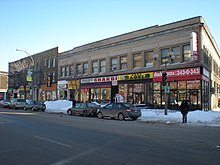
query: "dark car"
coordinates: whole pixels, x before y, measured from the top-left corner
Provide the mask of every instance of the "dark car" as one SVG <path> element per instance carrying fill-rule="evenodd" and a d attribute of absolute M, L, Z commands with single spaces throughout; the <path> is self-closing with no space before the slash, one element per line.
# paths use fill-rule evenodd
<path fill-rule="evenodd" d="M 46 107 L 47 106 L 43 103 L 45 102 L 37 101 L 33 101 L 34 104 L 32 108 L 33 111 L 37 111 L 42 110 L 40 111 L 45 111 Z"/>
<path fill-rule="evenodd" d="M 4 99 L 6 100 L 1 100 L 0 103 L 0 107 L 4 108 L 8 108 L 10 103 L 10 100 L 8 99 Z"/>
<path fill-rule="evenodd" d="M 68 115 L 82 115 L 86 117 L 87 116 L 96 116 L 97 108 L 99 108 L 99 106 L 97 104 L 88 102 L 83 102 L 85 103 L 77 103 L 76 106 L 67 110 Z"/>
<path fill-rule="evenodd" d="M 103 107 L 98 109 L 97 111 L 97 115 L 99 119 L 101 119 L 105 117 L 109 117 L 121 120 L 125 120 L 125 118 L 131 118 L 132 120 L 136 120 L 137 118 L 141 116 L 141 112 L 139 108 L 133 106 L 127 103 L 117 102 L 112 102 L 114 103 L 110 103 Z"/>

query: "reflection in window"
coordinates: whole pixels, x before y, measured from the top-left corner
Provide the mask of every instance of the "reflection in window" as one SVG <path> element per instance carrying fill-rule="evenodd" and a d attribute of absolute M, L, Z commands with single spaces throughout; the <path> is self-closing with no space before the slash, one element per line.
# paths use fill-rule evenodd
<path fill-rule="evenodd" d="M 121 57 L 120 58 L 120 69 L 123 70 L 123 69 L 127 69 L 127 56 L 123 56 Z"/>
<path fill-rule="evenodd" d="M 96 73 L 94 74 L 98 73 L 98 61 L 93 61 L 92 64 L 92 73 Z"/>
<path fill-rule="evenodd" d="M 141 59 L 142 61 L 141 57 L 141 53 L 137 53 L 139 54 L 135 54 L 134 57 L 134 68 L 141 67 Z"/>
<path fill-rule="evenodd" d="M 164 48 L 166 49 L 162 49 L 161 52 L 161 58 L 162 64 L 168 63 L 169 62 L 169 58 L 170 52 L 169 48 Z"/>
<path fill-rule="evenodd" d="M 153 67 L 153 61 L 154 63 L 153 55 L 153 51 L 149 51 L 151 52 L 145 52 L 145 67 Z"/>
<path fill-rule="evenodd" d="M 187 46 L 183 46 L 183 53 L 184 61 L 187 62 L 191 61 L 191 54 L 190 45 L 185 45 Z"/>
<path fill-rule="evenodd" d="M 88 74 L 88 63 L 84 63 L 83 66 L 83 74 Z"/>
<path fill-rule="evenodd" d="M 112 58 L 111 61 L 111 71 L 113 71 L 117 70 L 117 66 L 118 62 L 117 58 Z"/>
<path fill-rule="evenodd" d="M 100 63 L 100 71 L 101 73 L 105 73 L 106 71 L 106 60 L 101 60 Z"/>
<path fill-rule="evenodd" d="M 173 52 L 172 56 L 173 60 L 174 63 L 179 62 L 180 62 L 180 56 L 181 58 L 180 51 L 180 47 L 173 47 L 172 50 L 172 54 Z"/>

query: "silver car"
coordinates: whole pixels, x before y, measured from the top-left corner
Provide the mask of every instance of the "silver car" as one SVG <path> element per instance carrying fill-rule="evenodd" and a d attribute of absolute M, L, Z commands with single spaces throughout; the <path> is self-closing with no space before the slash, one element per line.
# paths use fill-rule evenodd
<path fill-rule="evenodd" d="M 24 109 L 24 108 L 26 105 L 27 104 L 25 99 L 18 98 L 15 98 L 11 99 L 11 100 L 9 104 L 9 108 L 18 109 Z"/>
<path fill-rule="evenodd" d="M 101 108 L 100 107 L 97 111 L 97 115 L 99 119 L 101 119 L 105 117 L 109 117 L 121 120 L 125 120 L 125 118 L 131 118 L 132 120 L 136 120 L 137 118 L 141 116 L 141 112 L 139 108 L 133 106 L 127 103 L 117 102 L 112 102 L 114 103 L 110 103 Z"/>

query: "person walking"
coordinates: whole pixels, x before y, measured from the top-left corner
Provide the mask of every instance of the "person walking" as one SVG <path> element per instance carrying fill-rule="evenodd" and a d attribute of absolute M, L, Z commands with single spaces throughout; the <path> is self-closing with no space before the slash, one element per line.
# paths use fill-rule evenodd
<path fill-rule="evenodd" d="M 187 102 L 187 100 L 183 100 L 180 106 L 180 110 L 182 115 L 182 123 L 187 123 L 187 117 L 189 106 Z"/>

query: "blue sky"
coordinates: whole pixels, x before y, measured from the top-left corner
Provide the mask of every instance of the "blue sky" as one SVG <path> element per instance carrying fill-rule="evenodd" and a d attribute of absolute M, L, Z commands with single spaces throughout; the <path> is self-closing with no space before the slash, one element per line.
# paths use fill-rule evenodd
<path fill-rule="evenodd" d="M 20 59 L 28 55 L 23 52 L 16 51 L 16 49 L 21 49 L 26 51 L 31 55 L 59 46 L 59 52 L 69 50 L 78 46 L 114 36 L 133 31 L 155 25 L 161 25 L 189 18 L 197 16 L 202 16 L 207 24 L 219 47 L 220 47 L 220 0 L 133 0 L 0 0 L 0 71 L 8 71 L 8 63 Z"/>

